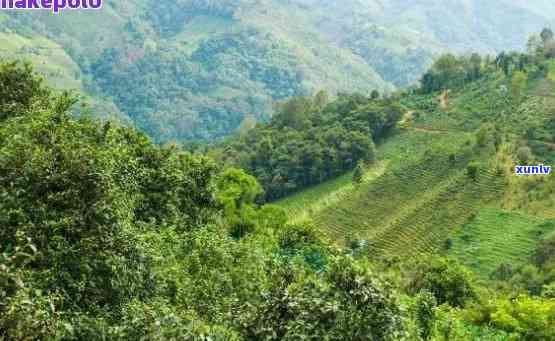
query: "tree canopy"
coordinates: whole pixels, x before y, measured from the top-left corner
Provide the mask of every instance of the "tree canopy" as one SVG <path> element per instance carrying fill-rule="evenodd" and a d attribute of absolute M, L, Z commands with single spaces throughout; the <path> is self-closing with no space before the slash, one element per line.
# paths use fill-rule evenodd
<path fill-rule="evenodd" d="M 313 98 L 305 97 L 294 98 L 278 105 L 278 111 L 269 124 L 257 126 L 241 136 L 224 142 L 218 151 L 219 157 L 225 162 L 243 168 L 256 177 L 265 190 L 267 200 L 273 200 L 295 191 L 337 176 L 355 168 L 359 161 L 371 163 L 377 159 L 375 143 L 394 126 L 403 114 L 403 109 L 396 101 L 388 98 L 380 99 L 355 94 L 351 95 L 341 95 L 335 100 L 323 106 L 325 95 L 322 91 Z"/>

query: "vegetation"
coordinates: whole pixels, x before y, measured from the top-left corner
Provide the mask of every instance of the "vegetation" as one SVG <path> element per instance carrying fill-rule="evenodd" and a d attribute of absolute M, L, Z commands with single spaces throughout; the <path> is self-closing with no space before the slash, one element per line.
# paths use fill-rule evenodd
<path fill-rule="evenodd" d="M 363 261 L 354 259 L 326 246 L 304 226 L 286 226 L 284 213 L 277 208 L 255 206 L 254 201 L 261 190 L 255 179 L 238 169 L 219 169 L 209 159 L 188 154 L 175 147 L 158 147 L 134 129 L 108 123 L 100 124 L 88 118 L 73 119 L 68 111 L 75 100 L 69 96 L 50 96 L 50 92 L 26 65 L 6 64 L 1 67 L 0 78 L 3 91 L 8 94 L 20 89 L 24 96 L 6 96 L 2 105 L 13 110 L 3 117 L 0 132 L 0 196 L 1 252 L 0 269 L 0 338 L 5 339 L 199 339 L 293 339 L 317 335 L 334 339 L 396 339 L 405 333 L 404 317 L 394 290 Z"/>
<path fill-rule="evenodd" d="M 453 249 L 449 251 L 462 262 L 484 277 L 488 277 L 497 269 L 504 264 L 509 264 L 513 267 L 528 263 L 533 254 L 539 240 L 552 230 L 552 225 L 539 219 L 514 212 L 505 212 L 490 208 L 481 210 L 468 224 L 462 226 L 460 230 L 454 235 Z M 499 233 L 499 227 L 503 227 L 503 233 Z"/>
<path fill-rule="evenodd" d="M 501 0 L 503 4 L 475 1 L 459 1 L 449 6 L 435 0 L 408 5 L 402 1 L 350 0 L 309 1 L 199 0 L 130 0 L 126 2 L 107 2 L 101 11 L 83 14 L 77 12 L 55 17 L 41 11 L 3 12 L 0 16 L 0 58 L 28 59 L 55 87 L 82 92 L 94 115 L 133 123 L 157 142 L 214 141 L 237 132 L 246 119 L 268 122 L 272 114 L 272 103 L 296 96 L 311 96 L 322 88 L 333 96 L 341 90 L 368 95 L 374 90 L 383 94 L 415 83 L 439 54 L 448 51 L 461 52 L 470 48 L 483 53 L 521 47 L 528 34 L 553 21 L 555 9 L 548 1 L 526 3 Z M 545 32 L 544 39 L 549 39 L 549 32 Z M 85 26 L 88 30 L 75 30 Z"/>
<path fill-rule="evenodd" d="M 424 74 L 421 81 L 422 85 L 421 90 L 425 93 L 429 93 L 442 90 L 461 87 L 466 83 L 472 82 L 478 79 L 482 76 L 482 59 L 480 55 L 474 54 L 468 58 L 464 57 L 458 57 L 448 54 L 441 57 L 434 63 L 429 71 Z"/>
<path fill-rule="evenodd" d="M 111 121 L 100 122 L 85 114 L 72 115 L 76 97 L 51 90 L 27 63 L 0 63 L 0 304 L 0 340 L 52 340 L 288 340 L 311 339 L 344 340 L 549 340 L 555 338 L 554 177 L 520 178 L 512 174 L 517 162 L 553 162 L 553 137 L 553 103 L 546 94 L 555 89 L 554 64 L 550 48 L 553 35 L 545 30 L 539 37 L 540 44 L 517 60 L 480 58 L 470 79 L 466 74 L 469 58 L 446 56 L 430 70 L 435 88 L 421 88 L 389 96 L 341 95 L 329 102 L 324 91 L 313 97 L 294 97 L 277 105 L 276 114 L 268 124 L 246 125 L 241 135 L 191 153 L 176 145 L 156 145 L 143 133 Z M 319 185 L 277 202 L 284 207 L 260 204 L 315 184 Z M 159 34 L 172 36 L 176 29 L 162 18 L 156 26 Z M 226 3 L 213 8 L 199 1 L 225 19 L 229 15 Z M 200 154 L 204 150 L 222 163 Z"/>
<path fill-rule="evenodd" d="M 276 115 L 268 125 L 259 125 L 235 139 L 225 142 L 217 153 L 223 161 L 245 169 L 257 178 L 266 191 L 266 199 L 273 200 L 352 170 L 360 162 L 371 164 L 376 160 L 374 141 L 384 136 L 403 115 L 403 108 L 393 99 L 373 99 L 360 95 L 343 95 L 334 101 L 326 104 L 326 93 L 320 92 L 313 98 L 297 97 L 281 104 Z"/>
<path fill-rule="evenodd" d="M 553 254 L 554 183 L 552 177 L 525 178 L 513 176 L 515 164 L 552 164 L 555 154 L 553 140 L 555 133 L 550 124 L 553 119 L 554 64 L 549 49 L 551 38 L 544 30 L 544 39 L 537 38 L 538 44 L 526 54 L 502 53 L 497 58 L 443 56 L 422 78 L 422 87 L 396 95 L 408 113 L 377 147 L 377 162 L 356 176 L 351 173 L 277 202 L 294 213 L 293 222 L 301 215 L 304 221 L 313 221 L 323 234 L 358 257 L 366 257 L 381 265 L 383 271 L 405 283 L 402 290 L 411 297 L 411 317 L 420 338 L 437 340 L 468 339 L 504 340 L 512 338 L 530 340 L 553 339 L 551 328 L 554 271 Z M 535 323 L 527 319 L 535 313 L 526 309 L 543 309 Z M 369 179 L 355 186 L 345 179 Z M 476 67 L 472 68 L 471 59 L 476 60 Z"/>

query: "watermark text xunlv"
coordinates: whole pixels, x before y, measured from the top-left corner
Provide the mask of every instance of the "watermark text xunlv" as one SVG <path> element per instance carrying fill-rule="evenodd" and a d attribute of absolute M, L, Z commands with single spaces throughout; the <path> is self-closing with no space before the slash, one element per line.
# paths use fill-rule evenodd
<path fill-rule="evenodd" d="M 542 164 L 538 164 L 540 165 L 532 166 L 525 166 L 517 165 L 515 168 L 515 174 L 520 175 L 548 175 L 551 173 L 552 167 L 550 166 L 545 166 Z"/>

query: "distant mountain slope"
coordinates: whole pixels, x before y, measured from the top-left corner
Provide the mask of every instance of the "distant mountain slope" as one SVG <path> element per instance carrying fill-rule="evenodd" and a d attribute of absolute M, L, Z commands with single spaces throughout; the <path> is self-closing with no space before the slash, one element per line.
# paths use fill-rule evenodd
<path fill-rule="evenodd" d="M 292 96 L 310 94 L 320 89 L 366 93 L 374 89 L 385 91 L 416 81 L 438 53 L 448 50 L 492 52 L 505 48 L 521 47 L 528 35 L 553 21 L 553 4 L 543 0 L 520 2 L 502 0 L 485 2 L 477 0 L 341 0 L 224 0 L 220 1 L 196 0 L 132 0 L 123 2 L 106 2 L 102 11 L 71 13 L 56 16 L 43 12 L 0 12 L 0 39 L 27 42 L 23 44 L 9 44 L 0 50 L 2 57 L 27 56 L 37 64 L 48 65 L 46 72 L 58 87 L 83 88 L 99 102 L 124 116 L 128 115 L 137 125 L 159 141 L 178 140 L 208 140 L 225 136 L 237 130 L 246 115 L 265 121 L 272 112 L 272 103 Z M 61 47 L 60 52 L 46 53 L 39 48 L 39 41 L 49 41 L 47 45 Z"/>

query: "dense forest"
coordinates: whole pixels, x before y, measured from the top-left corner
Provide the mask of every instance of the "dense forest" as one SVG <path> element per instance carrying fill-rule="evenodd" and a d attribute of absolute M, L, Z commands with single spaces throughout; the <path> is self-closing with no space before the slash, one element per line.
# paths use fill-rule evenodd
<path fill-rule="evenodd" d="M 263 197 L 274 199 L 356 168 L 359 174 L 380 158 L 374 142 L 397 133 L 406 105 L 423 111 L 415 120 L 427 120 L 424 108 L 431 107 L 430 98 L 447 89 L 466 89 L 496 75 L 521 90 L 518 79 L 549 79 L 552 36 L 547 29 L 522 66 L 513 58 L 505 74 L 503 63 L 485 58 L 442 57 L 424 77 L 423 87 L 393 96 L 341 95 L 330 101 L 324 91 L 313 97 L 296 97 L 280 104 L 270 123 L 256 126 L 208 151 L 224 163 L 174 145 L 158 145 L 136 129 L 109 121 L 98 121 L 85 112 L 77 117 L 70 114 L 77 100 L 72 94 L 53 91 L 28 65 L 17 62 L 0 63 L 0 283 L 0 340 L 307 340 L 506 340 L 548 340 L 555 339 L 554 234 L 547 235 L 533 250 L 528 264 L 519 268 L 508 264 L 495 269 L 488 284 L 444 251 L 458 245 L 445 239 L 443 252 L 418 254 L 403 259 L 376 253 L 377 245 L 353 236 L 343 245 L 323 234 L 316 222 L 291 222 L 288 211 L 273 205 L 260 205 Z M 495 127 L 485 126 L 476 131 L 475 138 L 464 143 L 463 152 L 448 155 L 425 151 L 420 162 L 446 167 L 463 165 L 465 183 L 478 185 L 484 166 L 466 156 L 469 152 L 480 156 L 504 150 L 510 131 L 503 131 L 500 139 L 493 139 Z M 450 171 L 440 168 L 435 175 L 430 169 L 427 185 L 442 180 Z M 549 190 L 549 181 L 534 183 L 534 196 L 540 198 L 539 189 Z M 516 153 L 531 160 L 536 149 Z M 394 192 L 399 203 L 410 192 Z M 411 153 L 403 163 L 412 162 L 419 153 Z M 391 183 L 394 173 L 383 178 Z"/>
<path fill-rule="evenodd" d="M 369 97 L 358 94 L 342 95 L 328 104 L 328 95 L 322 91 L 312 97 L 296 97 L 278 105 L 277 112 L 269 124 L 256 126 L 237 137 L 226 141 L 217 153 L 223 162 L 243 168 L 256 177 L 265 190 L 266 199 L 274 200 L 295 191 L 324 181 L 342 174 L 353 169 L 360 161 L 370 165 L 376 159 L 374 143 L 391 129 L 403 115 L 403 109 L 395 99 L 391 98 L 380 99 L 377 90 Z"/>

